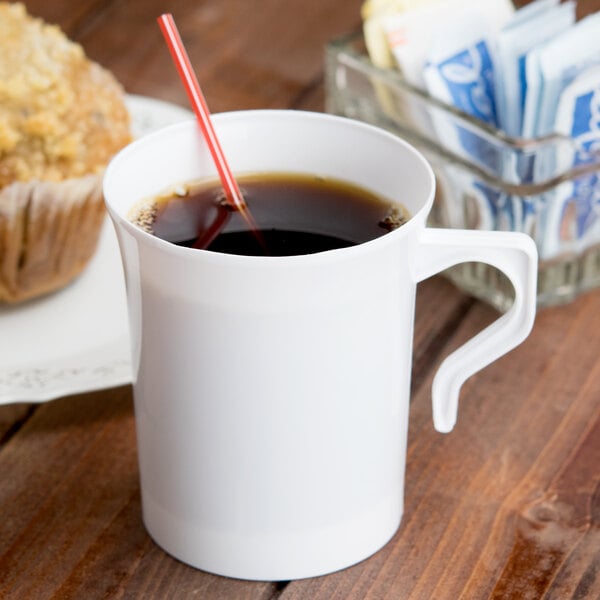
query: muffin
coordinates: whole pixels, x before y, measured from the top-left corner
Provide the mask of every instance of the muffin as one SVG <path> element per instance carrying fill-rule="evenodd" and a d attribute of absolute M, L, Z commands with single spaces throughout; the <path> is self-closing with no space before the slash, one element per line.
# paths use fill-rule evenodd
<path fill-rule="evenodd" d="M 111 157 L 131 140 L 129 115 L 125 105 L 123 89 L 110 73 L 86 57 L 81 47 L 71 41 L 56 27 L 28 15 L 23 5 L 0 2 L 0 302 L 15 303 L 57 290 L 72 281 L 85 267 L 95 251 L 105 214 L 102 193 L 102 173 Z"/>

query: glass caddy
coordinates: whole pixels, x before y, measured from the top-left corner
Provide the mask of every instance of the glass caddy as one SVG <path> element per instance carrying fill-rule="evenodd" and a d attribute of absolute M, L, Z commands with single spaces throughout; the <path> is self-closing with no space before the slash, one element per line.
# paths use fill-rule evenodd
<path fill-rule="evenodd" d="M 360 32 L 329 42 L 326 51 L 326 111 L 369 122 L 399 135 L 419 149 L 430 162 L 436 174 L 438 190 L 429 225 L 464 229 L 511 230 L 526 232 L 535 240 L 539 253 L 538 308 L 569 302 L 583 292 L 600 286 L 600 150 L 595 143 L 558 133 L 535 139 L 513 138 L 431 97 L 424 91 L 408 84 L 397 70 L 377 68 L 369 61 Z M 495 268 L 478 263 L 468 263 L 448 270 L 445 275 L 464 291 L 491 304 L 502 311 L 508 310 L 513 300 L 512 286 Z"/>

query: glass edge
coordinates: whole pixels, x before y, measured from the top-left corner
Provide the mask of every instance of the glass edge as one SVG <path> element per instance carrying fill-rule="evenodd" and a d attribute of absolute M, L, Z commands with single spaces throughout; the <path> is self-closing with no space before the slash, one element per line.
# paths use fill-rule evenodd
<path fill-rule="evenodd" d="M 520 150 L 533 151 L 539 147 L 558 142 L 573 145 L 573 139 L 560 133 L 555 133 L 535 138 L 523 138 L 510 136 L 501 130 L 476 119 L 453 106 L 435 98 L 426 91 L 413 85 L 406 81 L 399 70 L 387 69 L 376 66 L 369 60 L 368 55 L 357 50 L 352 44 L 361 40 L 361 31 L 354 31 L 332 39 L 326 45 L 326 52 L 334 54 L 337 58 L 343 56 L 362 69 L 367 71 L 369 75 L 377 78 L 394 87 L 398 87 L 421 98 L 425 101 L 441 109 L 448 111 L 471 126 L 497 138 L 503 142 Z M 600 155 L 598 159 L 600 164 Z"/>

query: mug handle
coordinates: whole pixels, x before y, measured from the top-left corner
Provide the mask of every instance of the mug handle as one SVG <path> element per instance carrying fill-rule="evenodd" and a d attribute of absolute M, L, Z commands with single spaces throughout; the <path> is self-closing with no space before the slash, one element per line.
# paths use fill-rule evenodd
<path fill-rule="evenodd" d="M 501 270 L 511 282 L 515 291 L 515 300 L 510 309 L 490 325 L 451 354 L 443 361 L 434 378 L 432 390 L 433 418 L 435 429 L 443 433 L 450 432 L 456 423 L 460 388 L 466 379 L 515 347 L 525 339 L 531 330 L 535 318 L 538 256 L 535 244 L 531 238 L 525 234 L 516 232 L 485 231 L 425 228 L 420 237 L 415 271 L 416 281 L 421 281 L 445 269 L 462 262 L 484 262 Z"/>

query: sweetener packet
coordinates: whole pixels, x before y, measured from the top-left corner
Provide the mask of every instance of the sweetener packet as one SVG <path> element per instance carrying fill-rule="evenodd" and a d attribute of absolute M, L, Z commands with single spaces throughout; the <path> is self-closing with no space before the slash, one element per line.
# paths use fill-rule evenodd
<path fill-rule="evenodd" d="M 366 0 L 361 9 L 364 39 L 371 61 L 375 66 L 385 69 L 398 69 L 398 65 L 393 57 L 383 24 L 391 16 L 410 12 L 428 4 L 439 5 L 448 0 Z M 422 100 L 409 92 L 398 91 L 388 83 L 376 77 L 371 77 L 370 82 L 379 104 L 381 110 L 391 122 L 397 124 L 401 127 L 410 122 L 412 127 L 427 137 L 434 135 L 428 112 Z"/>
<path fill-rule="evenodd" d="M 438 216 L 432 211 L 433 223 L 441 223 L 447 227 L 467 229 L 509 231 L 518 231 L 528 234 L 536 241 L 540 233 L 536 226 L 542 206 L 533 198 L 509 194 L 473 175 L 461 167 L 448 164 L 439 167 L 436 171 L 436 177 L 441 190 L 433 209 L 442 213 Z"/>
<path fill-rule="evenodd" d="M 365 25 L 365 36 L 369 30 L 373 36 L 378 27 L 384 30 L 397 67 L 407 83 L 424 90 L 426 86 L 423 71 L 433 48 L 437 47 L 438 41 L 446 39 L 448 30 L 453 23 L 458 28 L 465 19 L 470 19 L 472 31 L 481 31 L 482 27 L 495 32 L 513 13 L 515 9 L 509 0 L 428 0 L 369 0 L 363 7 L 369 21 Z M 378 81 L 372 81 L 373 85 L 383 111 L 392 121 L 411 122 L 414 128 L 426 137 L 439 139 L 438 128 L 433 122 L 447 119 L 443 112 L 411 93 L 397 94 L 385 89 Z M 384 50 L 377 50 L 378 45 L 375 41 L 368 50 L 373 62 L 373 54 L 379 53 L 376 59 L 378 66 L 390 66 Z M 460 141 L 455 143 L 454 136 L 449 145 L 462 152 Z M 391 4 L 399 9 L 399 2 L 402 10 L 392 11 Z"/>
<path fill-rule="evenodd" d="M 545 257 L 551 257 L 566 250 L 580 252 L 600 240 L 600 177 L 596 170 L 563 182 L 547 195 L 548 210 L 546 238 L 541 249 Z M 585 71 L 575 79 L 561 92 L 557 110 L 554 128 L 556 132 L 571 138 L 574 142 L 572 150 L 563 152 L 558 158 L 560 171 L 597 162 L 600 151 L 600 67 L 594 67 Z"/>
<path fill-rule="evenodd" d="M 475 35 L 482 30 L 493 33 L 502 26 L 515 11 L 510 0 L 445 0 L 430 0 L 409 10 L 382 19 L 382 25 L 386 33 L 388 42 L 398 66 L 408 82 L 422 88 L 426 86 L 423 73 L 425 66 L 431 57 L 431 53 L 442 53 L 446 40 L 455 49 L 458 41 L 452 30 L 457 27 L 464 31 L 462 24 L 465 19 L 469 19 Z"/>
<path fill-rule="evenodd" d="M 512 14 L 512 5 L 501 0 L 487 3 L 451 2 L 451 14 L 444 18 L 438 35 L 433 38 L 427 52 L 423 80 L 430 95 L 485 123 L 496 126 L 496 116 L 493 83 L 494 62 L 492 40 L 495 32 Z M 449 150 L 459 156 L 475 163 L 493 174 L 503 169 L 501 151 L 489 135 L 479 127 L 448 111 L 441 111 L 432 106 L 430 111 L 437 138 Z"/>
<path fill-rule="evenodd" d="M 586 17 L 562 33 L 532 49 L 526 56 L 526 73 L 528 85 L 526 93 L 522 132 L 523 137 L 538 137 L 552 133 L 555 125 L 556 110 L 561 92 L 580 74 L 589 67 L 600 63 L 600 13 L 595 13 Z"/>
<path fill-rule="evenodd" d="M 521 135 L 526 93 L 528 84 L 525 68 L 525 63 L 528 52 L 536 46 L 551 39 L 574 24 L 576 3 L 572 0 L 561 3 L 557 0 L 539 0 L 517 11 L 514 16 L 498 34 L 496 41 L 496 52 L 498 67 L 495 71 L 495 98 L 499 127 L 509 135 L 515 137 Z"/>
<path fill-rule="evenodd" d="M 432 96 L 452 105 L 484 122 L 494 125 L 497 123 L 494 93 L 494 68 L 491 43 L 492 35 L 490 27 L 480 21 L 477 15 L 467 13 L 463 15 L 460 21 L 448 27 L 446 36 L 435 41 L 429 53 L 429 60 L 424 71 L 424 77 L 427 89 Z"/>

